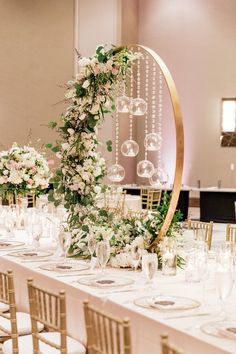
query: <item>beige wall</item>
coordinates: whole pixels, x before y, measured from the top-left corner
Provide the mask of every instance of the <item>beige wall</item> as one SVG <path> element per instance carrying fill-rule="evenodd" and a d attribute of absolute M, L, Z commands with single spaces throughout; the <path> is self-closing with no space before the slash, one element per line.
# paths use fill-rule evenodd
<path fill-rule="evenodd" d="M 64 89 L 59 87 L 71 78 L 73 74 L 73 0 L 41 0 L 37 1 L 31 0 L 0 0 L 0 11 L 1 15 L 0 28 L 0 112 L 0 148 L 7 148 L 15 141 L 21 144 L 27 143 L 29 131 L 32 130 L 32 140 L 35 144 L 37 139 L 41 138 L 43 142 L 50 142 L 55 139 L 55 135 L 44 125 L 58 117 L 65 108 L 64 104 L 56 104 L 63 99 Z"/>
<path fill-rule="evenodd" d="M 236 168 L 236 148 L 220 148 L 220 115 L 221 109 L 220 105 L 222 97 L 236 97 L 236 72 L 235 68 L 236 58 L 236 23 L 235 19 L 236 9 L 236 0 L 173 0 L 169 1 L 163 0 L 139 0 L 139 42 L 153 48 L 165 61 L 172 73 L 180 96 L 184 119 L 185 139 L 185 162 L 183 183 L 196 186 L 196 181 L 200 178 L 203 186 L 217 185 L 217 181 L 221 178 L 223 186 L 236 186 L 236 171 L 232 173 L 229 164 L 234 163 Z M 163 151 L 164 159 L 170 172 L 174 162 L 174 141 L 172 140 L 173 130 L 166 125 L 164 135 L 164 144 Z"/>

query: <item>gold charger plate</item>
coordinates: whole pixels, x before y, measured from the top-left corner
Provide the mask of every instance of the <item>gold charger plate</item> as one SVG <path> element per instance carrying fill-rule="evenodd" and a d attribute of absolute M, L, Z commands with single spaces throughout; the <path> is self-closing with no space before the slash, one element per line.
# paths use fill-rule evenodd
<path fill-rule="evenodd" d="M 39 250 L 18 250 L 20 251 L 15 251 L 8 254 L 9 256 L 18 257 L 25 259 L 39 259 L 51 256 L 54 253 L 47 251 Z"/>
<path fill-rule="evenodd" d="M 135 299 L 134 304 L 140 307 L 159 310 L 160 311 L 176 311 L 193 309 L 198 307 L 202 304 L 198 301 L 190 298 L 174 296 L 156 295 L 158 296 L 147 296 Z"/>
<path fill-rule="evenodd" d="M 25 245 L 25 243 L 24 242 L 7 240 L 0 240 L 0 250 L 9 250 L 10 248 L 14 248 L 19 247 Z"/>
<path fill-rule="evenodd" d="M 68 272 L 81 271 L 86 270 L 90 268 L 88 265 L 81 264 L 73 262 L 74 263 L 68 262 L 65 263 L 61 262 L 54 262 L 45 264 L 39 266 L 40 269 L 51 271 L 59 272 L 63 272 L 67 273 Z"/>
<path fill-rule="evenodd" d="M 112 276 L 106 275 L 103 275 L 99 276 L 87 276 L 77 280 L 76 282 L 81 284 L 84 285 L 96 287 L 101 288 L 120 287 L 130 285 L 134 283 L 134 280 L 131 279 L 126 277 L 121 277 L 110 275 Z"/>

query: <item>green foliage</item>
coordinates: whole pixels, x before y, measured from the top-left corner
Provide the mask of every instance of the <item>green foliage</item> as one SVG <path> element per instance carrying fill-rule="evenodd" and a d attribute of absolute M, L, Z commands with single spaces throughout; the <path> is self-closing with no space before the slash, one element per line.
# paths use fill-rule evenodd
<path fill-rule="evenodd" d="M 106 143 L 107 149 L 109 152 L 112 152 L 112 141 L 110 140 L 109 139 Z"/>

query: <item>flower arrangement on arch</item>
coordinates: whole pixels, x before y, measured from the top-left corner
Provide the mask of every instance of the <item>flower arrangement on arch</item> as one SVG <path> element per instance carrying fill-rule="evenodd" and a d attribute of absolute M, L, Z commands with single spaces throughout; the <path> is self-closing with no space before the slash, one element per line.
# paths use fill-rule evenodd
<path fill-rule="evenodd" d="M 37 195 L 43 192 L 49 185 L 50 173 L 48 164 L 44 156 L 38 152 L 32 147 L 27 146 L 19 147 L 15 142 L 9 150 L 0 152 L 0 194 L 4 199 L 10 195 L 24 195 L 28 193 L 36 194 Z"/>

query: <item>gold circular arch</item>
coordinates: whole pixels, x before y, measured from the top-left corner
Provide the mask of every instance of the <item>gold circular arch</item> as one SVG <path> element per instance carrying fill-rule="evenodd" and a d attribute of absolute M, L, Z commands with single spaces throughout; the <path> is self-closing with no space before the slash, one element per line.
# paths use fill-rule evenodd
<path fill-rule="evenodd" d="M 164 62 L 158 54 L 153 50 L 145 46 L 136 44 L 134 45 L 129 45 L 129 47 L 134 47 L 134 46 L 142 48 L 145 51 L 155 60 L 161 70 L 167 86 L 171 100 L 174 116 L 175 125 L 176 141 L 176 154 L 175 173 L 173 187 L 168 211 L 162 226 L 156 238 L 150 246 L 151 249 L 154 249 L 158 243 L 166 234 L 173 218 L 177 205 L 181 188 L 182 180 L 183 169 L 184 155 L 184 136 L 182 115 L 180 105 L 179 99 L 176 87 L 174 81 L 170 72 L 168 68 Z"/>

